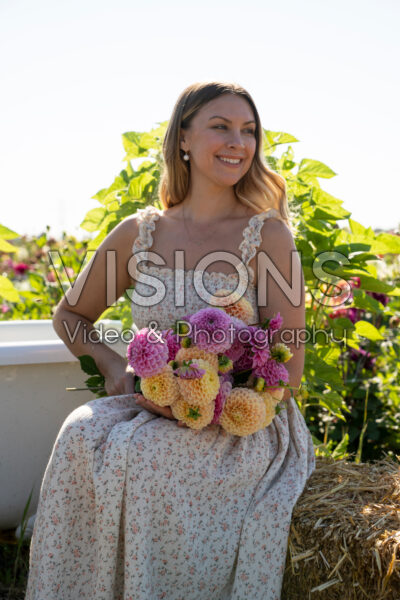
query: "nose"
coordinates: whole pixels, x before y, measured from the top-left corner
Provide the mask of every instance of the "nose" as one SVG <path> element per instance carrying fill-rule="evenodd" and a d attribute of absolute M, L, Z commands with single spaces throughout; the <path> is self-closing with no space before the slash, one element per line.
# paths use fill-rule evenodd
<path fill-rule="evenodd" d="M 230 146 L 239 146 L 244 147 L 245 145 L 242 139 L 240 131 L 232 131 L 231 135 L 229 139 L 228 144 Z"/>

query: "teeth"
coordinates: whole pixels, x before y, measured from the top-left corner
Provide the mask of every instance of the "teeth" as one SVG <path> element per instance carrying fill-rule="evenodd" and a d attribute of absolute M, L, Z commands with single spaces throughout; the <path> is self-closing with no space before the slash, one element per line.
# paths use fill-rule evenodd
<path fill-rule="evenodd" d="M 229 159 L 221 157 L 217 157 L 221 160 L 225 162 L 228 162 L 232 164 L 240 164 L 238 163 L 242 160 L 240 159 Z"/>

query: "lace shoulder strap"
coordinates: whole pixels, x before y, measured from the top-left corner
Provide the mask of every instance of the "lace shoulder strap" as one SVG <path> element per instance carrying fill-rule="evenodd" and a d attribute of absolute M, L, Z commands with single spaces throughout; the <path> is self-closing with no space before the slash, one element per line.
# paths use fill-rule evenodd
<path fill-rule="evenodd" d="M 251 217 L 247 226 L 243 232 L 243 239 L 239 247 L 241 251 L 241 259 L 247 268 L 248 270 L 251 282 L 254 282 L 254 272 L 252 268 L 249 264 L 250 260 L 256 255 L 257 248 L 261 242 L 261 229 L 266 219 L 273 217 L 281 219 L 279 212 L 275 209 L 271 208 L 268 211 L 257 214 Z"/>
<path fill-rule="evenodd" d="M 153 242 L 152 232 L 155 230 L 155 222 L 160 216 L 158 209 L 151 205 L 149 205 L 144 208 L 136 210 L 137 220 L 139 231 L 139 233 L 133 244 L 132 249 L 133 254 L 139 251 L 145 251 L 152 246 Z"/>

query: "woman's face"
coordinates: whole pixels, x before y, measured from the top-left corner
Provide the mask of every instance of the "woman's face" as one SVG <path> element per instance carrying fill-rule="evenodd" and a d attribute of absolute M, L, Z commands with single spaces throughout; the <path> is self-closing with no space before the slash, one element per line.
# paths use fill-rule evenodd
<path fill-rule="evenodd" d="M 255 133 L 256 125 L 252 109 L 245 99 L 231 94 L 223 94 L 201 108 L 192 120 L 188 130 L 181 129 L 181 149 L 189 151 L 190 160 L 191 178 L 195 180 L 199 177 L 209 178 L 215 185 L 226 186 L 231 186 L 235 184 L 243 177 L 250 167 L 255 153 L 256 145 L 256 138 Z M 223 161 L 223 157 L 235 159 L 240 159 L 238 164 L 230 164 Z"/>

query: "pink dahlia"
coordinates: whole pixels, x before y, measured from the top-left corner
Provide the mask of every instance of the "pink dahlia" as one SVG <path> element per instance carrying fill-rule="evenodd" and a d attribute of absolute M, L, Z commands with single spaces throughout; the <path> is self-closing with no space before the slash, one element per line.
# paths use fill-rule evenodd
<path fill-rule="evenodd" d="M 232 346 L 224 353 L 234 362 L 239 359 L 239 358 L 243 353 L 245 351 L 243 343 L 247 340 L 249 336 L 245 337 L 241 341 L 240 334 L 241 331 L 247 329 L 246 324 L 240 319 L 231 315 L 231 320 L 233 327 Z"/>
<path fill-rule="evenodd" d="M 233 387 L 234 379 L 231 371 L 228 372 L 219 374 L 220 380 L 221 382 L 226 381 L 230 382 L 232 385 Z"/>
<path fill-rule="evenodd" d="M 205 308 L 201 309 L 191 316 L 190 321 L 192 328 L 190 336 L 194 344 L 200 348 L 209 352 L 218 353 L 225 353 L 230 348 L 232 343 L 228 329 L 231 323 L 231 318 L 224 310 L 217 308 Z"/>
<path fill-rule="evenodd" d="M 199 367 L 197 363 L 190 360 L 186 361 L 184 360 L 182 365 L 173 371 L 176 375 L 183 379 L 201 379 L 206 372 L 206 370 Z"/>
<path fill-rule="evenodd" d="M 271 333 L 271 336 L 282 327 L 283 320 L 281 316 L 279 311 L 276 316 L 270 320 L 268 328 Z"/>
<path fill-rule="evenodd" d="M 222 413 L 225 403 L 226 399 L 232 391 L 232 382 L 224 380 L 220 376 L 220 386 L 219 391 L 215 399 L 215 404 L 214 415 L 211 424 L 218 424 L 220 416 Z"/>
<path fill-rule="evenodd" d="M 270 359 L 270 352 L 269 347 L 265 347 L 267 348 L 261 349 L 254 348 L 254 353 L 252 357 L 252 368 L 255 369 L 262 366 L 264 364 Z"/>
<path fill-rule="evenodd" d="M 166 341 L 168 348 L 169 355 L 168 356 L 168 361 L 174 360 L 177 353 L 181 346 L 180 343 L 180 337 L 174 333 L 172 329 L 162 330 L 162 336 Z"/>
<path fill-rule="evenodd" d="M 252 355 L 249 349 L 247 348 L 246 347 L 243 353 L 239 358 L 238 360 L 234 362 L 234 366 L 233 371 L 235 373 L 241 371 L 252 369 Z"/>
<path fill-rule="evenodd" d="M 163 343 L 155 337 L 160 334 L 148 328 L 144 328 L 139 331 L 128 345 L 127 354 L 128 363 L 139 377 L 150 377 L 159 373 L 166 365 L 168 361 L 169 353 L 168 345 L 165 341 Z"/>
<path fill-rule="evenodd" d="M 251 338 L 249 343 L 255 353 L 258 350 L 267 350 L 269 346 L 269 342 L 268 331 L 261 328 L 255 328 L 252 326 L 251 334 Z"/>
<path fill-rule="evenodd" d="M 272 359 L 270 359 L 263 364 L 259 366 L 254 369 L 253 374 L 257 377 L 263 377 L 265 381 L 267 386 L 274 386 L 278 385 L 281 380 L 285 383 L 288 383 L 289 379 L 288 372 L 285 366 L 281 363 L 279 363 Z"/>

